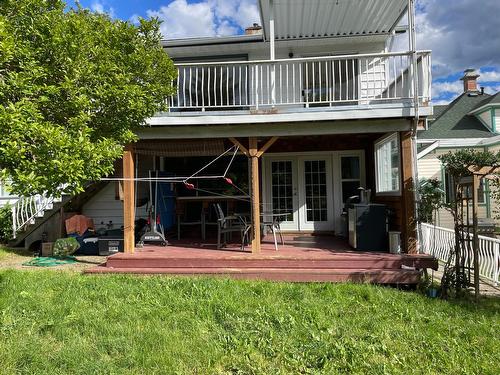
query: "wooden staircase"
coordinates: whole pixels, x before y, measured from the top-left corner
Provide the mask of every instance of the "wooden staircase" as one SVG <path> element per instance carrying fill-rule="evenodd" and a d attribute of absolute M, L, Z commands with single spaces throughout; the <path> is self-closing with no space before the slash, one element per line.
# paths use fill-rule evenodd
<path fill-rule="evenodd" d="M 103 188 L 108 183 L 99 182 L 88 185 L 84 192 L 74 196 L 68 195 L 64 195 L 58 199 L 52 199 L 44 197 L 46 203 L 34 205 L 22 201 L 33 200 L 33 197 L 22 197 L 13 205 L 14 215 L 17 215 L 18 225 L 14 226 L 15 233 L 15 237 L 9 241 L 9 247 L 17 247 L 22 246 L 26 238 L 32 233 L 56 214 L 63 208 L 67 211 L 78 211 L 84 203 Z"/>

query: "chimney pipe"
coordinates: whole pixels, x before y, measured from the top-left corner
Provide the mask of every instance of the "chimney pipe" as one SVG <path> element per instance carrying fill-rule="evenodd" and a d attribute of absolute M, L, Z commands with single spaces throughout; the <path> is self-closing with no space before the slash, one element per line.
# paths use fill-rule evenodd
<path fill-rule="evenodd" d="M 471 68 L 464 71 L 464 75 L 461 79 L 464 83 L 464 93 L 473 92 L 478 92 L 477 83 L 477 79 L 479 76 L 476 71 L 476 70 Z"/>
<path fill-rule="evenodd" d="M 481 95 L 485 95 L 484 94 L 485 87 L 483 86 L 480 87 L 481 91 Z"/>
<path fill-rule="evenodd" d="M 245 31 L 245 35 L 258 35 L 262 34 L 262 26 L 261 26 L 257 23 L 255 23 L 251 26 L 246 28 Z"/>

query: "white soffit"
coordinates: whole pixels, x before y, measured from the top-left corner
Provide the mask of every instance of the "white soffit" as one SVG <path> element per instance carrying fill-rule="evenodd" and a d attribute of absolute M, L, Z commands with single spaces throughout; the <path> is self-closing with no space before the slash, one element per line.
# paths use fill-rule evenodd
<path fill-rule="evenodd" d="M 281 40 L 303 38 L 315 38 L 362 35 L 387 34 L 393 30 L 406 11 L 407 5 L 407 0 L 274 0 L 275 40 Z M 270 0 L 259 0 L 266 40 L 269 36 Z"/>

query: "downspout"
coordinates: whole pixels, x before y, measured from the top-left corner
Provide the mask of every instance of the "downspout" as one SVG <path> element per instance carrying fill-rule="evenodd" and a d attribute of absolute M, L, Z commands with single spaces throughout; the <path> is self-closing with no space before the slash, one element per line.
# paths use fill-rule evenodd
<path fill-rule="evenodd" d="M 275 18 L 274 11 L 274 0 L 269 0 L 270 12 L 269 28 L 270 48 L 271 72 L 271 98 L 272 108 L 275 109 L 276 99 L 276 85 L 275 76 L 276 78 L 275 71 L 275 23 L 274 16 Z"/>
<path fill-rule="evenodd" d="M 413 159 L 412 177 L 414 186 L 414 210 L 416 226 L 416 249 L 417 253 L 420 253 L 420 233 L 418 219 L 419 203 L 420 198 L 418 190 L 418 170 L 417 147 L 417 132 L 419 121 L 419 86 L 417 66 L 418 64 L 416 46 L 415 8 L 415 0 L 408 0 L 409 41 L 409 48 L 411 55 L 412 86 L 413 92 L 414 119 L 411 130 L 412 159 Z"/>

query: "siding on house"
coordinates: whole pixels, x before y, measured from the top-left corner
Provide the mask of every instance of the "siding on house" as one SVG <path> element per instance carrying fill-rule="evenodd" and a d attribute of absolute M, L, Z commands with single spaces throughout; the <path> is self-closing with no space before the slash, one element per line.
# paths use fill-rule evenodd
<path fill-rule="evenodd" d="M 488 109 L 487 111 L 481 113 L 478 117 L 482 120 L 483 124 L 486 124 L 489 129 L 492 130 L 493 130 L 493 126 L 492 122 L 491 113 Z"/>
<path fill-rule="evenodd" d="M 124 224 L 123 217 L 123 201 L 116 198 L 116 183 L 111 182 L 88 201 L 82 209 L 82 214 L 93 219 L 96 229 L 105 228 L 108 224 L 112 224 L 112 229 L 120 228 Z M 136 214 L 137 218 L 146 218 L 147 216 L 146 205 L 137 208 L 137 213 Z"/>
<path fill-rule="evenodd" d="M 493 112 L 494 120 L 496 123 L 496 131 L 499 132 L 500 130 L 500 109 L 496 108 L 492 110 L 494 111 Z"/>
<path fill-rule="evenodd" d="M 123 216 L 123 202 L 117 196 L 117 186 L 118 182 L 111 182 L 86 202 L 82 208 L 82 214 L 87 216 L 93 219 L 96 229 L 105 228 L 112 223 L 112 229 L 117 229 L 124 225 Z M 138 158 L 137 168 L 142 173 L 137 177 L 147 177 L 148 171 L 155 169 L 153 158 L 151 156 L 139 155 Z M 145 183 L 138 183 L 136 192 L 137 200 L 140 201 L 149 196 L 149 184 Z M 147 219 L 147 204 L 136 208 L 136 219 L 142 218 Z"/>

